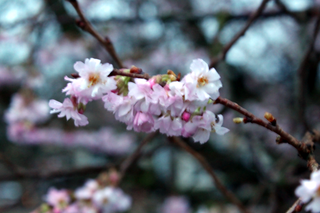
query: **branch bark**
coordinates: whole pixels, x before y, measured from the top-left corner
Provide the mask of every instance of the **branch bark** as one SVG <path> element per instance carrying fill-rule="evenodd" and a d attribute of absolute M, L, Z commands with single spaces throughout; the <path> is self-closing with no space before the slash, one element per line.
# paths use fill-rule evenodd
<path fill-rule="evenodd" d="M 237 104 L 227 99 L 220 97 L 216 99 L 215 103 L 219 103 L 240 113 L 245 116 L 243 123 L 254 123 L 263 127 L 270 130 L 271 131 L 277 133 L 280 137 L 278 141 L 276 142 L 281 143 L 287 143 L 294 147 L 298 152 L 300 157 L 307 161 L 307 165 L 310 170 L 312 171 L 316 171 L 318 170 L 320 166 L 319 165 L 316 161 L 313 154 L 314 148 L 314 144 L 313 140 L 303 139 L 305 140 L 301 141 L 298 140 L 290 134 L 285 131 L 276 124 L 273 124 L 270 122 L 265 121 L 257 117 L 256 116 Z"/>
<path fill-rule="evenodd" d="M 154 132 L 150 134 L 139 144 L 139 145 L 136 150 L 121 163 L 120 168 L 120 179 L 119 183 L 122 180 L 125 175 L 127 171 L 130 166 L 131 165 L 136 161 L 141 153 L 142 150 L 144 146 L 148 144 L 158 133 L 159 132 Z"/>
<path fill-rule="evenodd" d="M 105 48 L 113 59 L 118 65 L 121 68 L 123 68 L 123 65 L 117 54 L 111 41 L 108 37 L 103 37 L 96 31 L 88 20 L 87 20 L 78 3 L 77 0 L 68 0 L 75 9 L 80 18 L 80 21 L 77 21 L 78 26 L 89 33 L 99 41 Z"/>
<path fill-rule="evenodd" d="M 231 202 L 237 206 L 242 213 L 249 213 L 249 212 L 245 207 L 232 192 L 227 189 L 222 183 L 214 172 L 210 165 L 202 155 L 194 150 L 180 139 L 181 138 L 176 137 L 168 138 L 174 143 L 197 159 L 202 166 L 207 171 L 214 181 L 215 185 L 220 192 Z"/>

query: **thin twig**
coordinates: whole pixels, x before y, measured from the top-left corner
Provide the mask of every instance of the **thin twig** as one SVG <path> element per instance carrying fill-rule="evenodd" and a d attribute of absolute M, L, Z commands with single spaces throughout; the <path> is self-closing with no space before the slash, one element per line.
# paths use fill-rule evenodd
<path fill-rule="evenodd" d="M 149 74 L 145 73 L 144 74 L 125 72 L 121 69 L 115 69 L 108 75 L 111 76 L 117 76 L 117 75 L 121 76 L 125 76 L 133 78 L 140 78 L 144 79 L 149 80 L 150 78 Z M 80 77 L 79 73 L 73 73 L 70 75 L 74 78 L 80 78 Z"/>
<path fill-rule="evenodd" d="M 301 211 L 303 206 L 303 204 L 300 198 L 299 198 L 286 212 L 287 213 L 296 213 Z"/>
<path fill-rule="evenodd" d="M 96 31 L 88 20 L 87 20 L 78 3 L 77 0 L 66 0 L 70 2 L 75 9 L 81 20 L 78 23 L 77 21 L 78 26 L 89 33 L 97 39 L 105 48 L 121 69 L 123 66 L 123 65 L 117 54 L 111 41 L 108 37 L 103 37 Z"/>
<path fill-rule="evenodd" d="M 275 0 L 275 2 L 282 11 L 286 14 L 290 16 L 296 20 L 297 21 L 299 21 L 298 16 L 296 15 L 297 14 L 289 10 L 288 9 L 284 3 L 280 0 Z"/>
<path fill-rule="evenodd" d="M 265 121 L 257 117 L 256 116 L 237 104 L 229 100 L 224 98 L 218 97 L 215 102 L 215 103 L 219 103 L 240 113 L 244 115 L 245 116 L 244 121 L 244 123 L 254 123 L 258 125 L 262 126 L 278 134 L 281 138 L 281 142 L 279 140 L 278 143 L 279 143 L 287 143 L 294 147 L 298 152 L 300 156 L 308 162 L 307 164 L 308 168 L 312 171 L 316 171 L 319 169 L 319 165 L 316 161 L 313 154 L 314 148 L 314 144 L 312 140 L 299 141 L 294 137 L 290 134 L 286 132 L 281 128 L 277 125 L 274 125 L 270 122 Z"/>
<path fill-rule="evenodd" d="M 298 77 L 298 92 L 299 90 L 298 97 L 298 117 L 299 121 L 303 124 L 304 129 L 303 132 L 304 132 L 309 129 L 308 126 L 305 116 L 306 100 L 306 88 L 307 68 L 311 54 L 312 54 L 319 29 L 320 25 L 320 12 L 318 15 L 313 34 L 312 39 L 306 53 L 305 54 L 299 68 L 298 69 L 297 73 Z"/>
<path fill-rule="evenodd" d="M 141 74 L 133 73 L 129 73 L 122 71 L 120 70 L 122 69 L 114 69 L 110 74 L 109 76 L 114 76 L 118 75 L 122 76 L 126 76 L 134 78 L 142 78 L 147 80 L 150 79 L 149 73 L 148 75 L 147 73 Z"/>
<path fill-rule="evenodd" d="M 258 8 L 254 13 L 252 13 L 249 19 L 246 24 L 241 31 L 236 34 L 230 42 L 226 45 L 225 46 L 220 54 L 216 57 L 211 60 L 209 67 L 211 68 L 217 65 L 218 62 L 225 59 L 226 55 L 233 45 L 237 42 L 240 37 L 242 37 L 255 20 L 261 15 L 266 5 L 270 0 L 263 0 L 259 7 Z"/>
<path fill-rule="evenodd" d="M 143 147 L 149 143 L 158 133 L 159 132 L 154 132 L 145 137 L 144 139 L 139 145 L 136 150 L 121 163 L 119 171 L 120 173 L 120 179 L 119 183 L 122 180 L 126 173 L 126 172 L 130 166 L 131 165 L 136 161 L 139 156 L 141 152 Z"/>
<path fill-rule="evenodd" d="M 245 213 L 249 213 L 249 212 L 245 207 L 232 192 L 227 189 L 221 182 L 217 176 L 214 172 L 210 165 L 202 155 L 194 150 L 180 139 L 181 138 L 175 137 L 171 137 L 173 138 L 168 138 L 171 140 L 180 147 L 186 151 L 199 161 L 199 162 L 212 178 L 214 181 L 215 185 L 220 192 L 231 202 L 237 206 L 241 212 Z"/>

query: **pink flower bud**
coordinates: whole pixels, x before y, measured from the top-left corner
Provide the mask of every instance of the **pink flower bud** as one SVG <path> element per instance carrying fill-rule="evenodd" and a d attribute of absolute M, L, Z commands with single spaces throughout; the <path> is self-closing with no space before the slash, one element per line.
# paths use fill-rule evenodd
<path fill-rule="evenodd" d="M 186 121 L 187 122 L 190 120 L 191 114 L 187 112 L 184 112 L 182 115 L 182 120 Z"/>

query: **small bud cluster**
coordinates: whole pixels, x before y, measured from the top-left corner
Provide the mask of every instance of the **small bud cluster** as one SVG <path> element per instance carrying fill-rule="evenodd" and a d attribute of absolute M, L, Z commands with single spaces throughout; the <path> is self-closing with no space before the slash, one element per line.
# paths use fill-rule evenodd
<path fill-rule="evenodd" d="M 211 131 L 222 135 L 230 130 L 222 127 L 223 119 L 222 115 L 217 116 L 212 112 L 214 100 L 219 97 L 219 90 L 222 86 L 219 75 L 214 68 L 210 69 L 206 63 L 200 59 L 194 60 L 190 66 L 191 72 L 180 81 L 180 76 L 177 77 L 173 71 L 168 71 L 167 74 L 154 76 L 148 80 L 126 76 L 109 76 L 113 69 L 111 64 L 101 64 L 99 59 L 85 59 L 85 63 L 81 62 L 76 62 L 74 68 L 79 74 L 79 78 L 73 79 L 66 77 L 64 78 L 71 82 L 62 90 L 72 98 L 66 98 L 63 103 L 50 99 L 49 106 L 54 109 L 50 113 L 60 113 L 57 117 L 73 118 L 76 126 L 83 126 L 88 124 L 87 117 L 83 115 L 84 110 L 87 103 L 93 100 L 103 99 L 106 110 L 113 112 L 116 119 L 126 124 L 128 131 L 132 129 L 137 132 L 152 132 L 158 130 L 162 133 L 171 136 L 176 136 L 193 137 L 196 142 L 205 143 L 209 139 Z M 124 72 L 130 73 L 130 69 L 123 69 Z"/>
<path fill-rule="evenodd" d="M 115 171 L 111 171 L 108 173 L 104 173 L 96 180 L 89 180 L 81 187 L 72 192 L 68 190 L 64 189 L 59 190 L 54 188 L 50 188 L 47 194 L 44 198 L 45 202 L 41 207 L 31 213 L 79 213 L 83 212 L 100 213 L 111 213 L 127 211 L 131 206 L 132 201 L 130 197 L 124 193 L 121 189 L 116 187 L 117 183 L 119 179 L 119 174 Z"/>

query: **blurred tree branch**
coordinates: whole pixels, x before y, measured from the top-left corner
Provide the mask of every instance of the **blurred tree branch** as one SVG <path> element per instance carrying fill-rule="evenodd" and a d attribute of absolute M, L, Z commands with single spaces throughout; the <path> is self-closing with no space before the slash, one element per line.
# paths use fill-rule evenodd
<path fill-rule="evenodd" d="M 245 213 L 249 213 L 249 212 L 245 207 L 232 192 L 227 189 L 222 183 L 214 172 L 210 165 L 202 155 L 194 150 L 179 138 L 177 137 L 169 137 L 169 138 L 172 142 L 180 147 L 190 154 L 195 158 L 196 158 L 206 171 L 207 171 L 214 181 L 215 185 L 220 192 L 230 201 L 238 207 L 241 212 Z"/>
<path fill-rule="evenodd" d="M 120 166 L 120 179 L 119 183 L 122 180 L 126 173 L 128 169 L 138 158 L 139 157 L 144 146 L 148 144 L 152 139 L 158 135 L 158 132 L 153 132 L 145 137 L 144 139 L 139 145 L 136 150 L 123 161 Z"/>
<path fill-rule="evenodd" d="M 108 37 L 103 38 L 93 27 L 89 21 L 87 20 L 78 3 L 77 0 L 66 0 L 70 2 L 73 7 L 74 7 L 80 18 L 80 21 L 77 21 L 78 26 L 89 33 L 99 41 L 105 48 L 111 56 L 113 59 L 118 65 L 121 69 L 123 66 L 123 65 L 117 54 L 111 41 Z"/>
<path fill-rule="evenodd" d="M 236 34 L 230 42 L 225 45 L 221 53 L 216 57 L 212 59 L 209 66 L 210 68 L 214 67 L 221 61 L 225 59 L 226 55 L 231 48 L 245 33 L 248 29 L 253 23 L 262 13 L 267 4 L 270 0 L 263 0 L 262 2 L 256 11 L 250 15 L 250 17 L 246 24 L 242 29 L 241 31 Z"/>
<path fill-rule="evenodd" d="M 294 137 L 279 127 L 276 122 L 272 123 L 273 122 L 267 122 L 257 117 L 248 111 L 237 104 L 229 100 L 224 98 L 218 97 L 214 103 L 219 103 L 240 113 L 246 116 L 245 117 L 242 123 L 254 123 L 266 128 L 276 133 L 281 137 L 277 139 L 277 144 L 283 143 L 287 143 L 294 147 L 298 152 L 301 158 L 307 161 L 307 165 L 311 172 L 317 171 L 320 167 L 315 158 L 313 154 L 315 148 L 314 143 L 314 139 L 310 139 L 310 137 L 305 137 L 301 142 Z M 314 130 L 315 138 L 319 139 L 320 132 Z M 305 134 L 309 135 L 310 133 Z"/>

